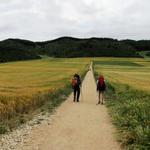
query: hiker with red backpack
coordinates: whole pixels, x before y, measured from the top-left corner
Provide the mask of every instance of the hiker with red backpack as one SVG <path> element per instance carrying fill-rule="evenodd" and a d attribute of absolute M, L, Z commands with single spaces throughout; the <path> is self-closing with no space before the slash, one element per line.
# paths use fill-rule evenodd
<path fill-rule="evenodd" d="M 97 81 L 97 90 L 99 93 L 99 100 L 97 104 L 100 104 L 100 102 L 103 106 L 104 100 L 104 93 L 106 89 L 106 86 L 105 81 L 103 75 L 100 75 Z"/>
<path fill-rule="evenodd" d="M 75 102 L 75 101 L 79 102 L 80 94 L 80 87 L 81 83 L 80 76 L 78 74 L 74 74 L 72 81 L 72 87 L 74 91 L 74 97 L 73 101 Z"/>

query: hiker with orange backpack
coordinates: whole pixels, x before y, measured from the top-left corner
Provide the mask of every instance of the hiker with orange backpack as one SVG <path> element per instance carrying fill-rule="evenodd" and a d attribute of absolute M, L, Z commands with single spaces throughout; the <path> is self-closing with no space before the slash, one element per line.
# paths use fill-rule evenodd
<path fill-rule="evenodd" d="M 104 93 L 106 89 L 106 86 L 105 81 L 103 75 L 100 75 L 97 81 L 97 90 L 99 93 L 99 100 L 97 104 L 100 104 L 100 102 L 103 106 L 104 100 Z"/>
<path fill-rule="evenodd" d="M 81 83 L 80 76 L 78 74 L 74 74 L 72 81 L 72 87 L 74 91 L 74 97 L 73 101 L 75 102 L 75 101 L 79 102 L 80 94 L 80 87 Z"/>

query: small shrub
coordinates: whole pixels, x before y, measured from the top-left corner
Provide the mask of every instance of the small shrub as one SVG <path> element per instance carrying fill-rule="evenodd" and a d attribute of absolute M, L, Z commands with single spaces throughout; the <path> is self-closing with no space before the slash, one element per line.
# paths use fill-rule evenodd
<path fill-rule="evenodd" d="M 4 126 L 5 125 L 0 125 L 0 134 L 4 134 L 4 133 L 8 132 L 8 127 Z"/>

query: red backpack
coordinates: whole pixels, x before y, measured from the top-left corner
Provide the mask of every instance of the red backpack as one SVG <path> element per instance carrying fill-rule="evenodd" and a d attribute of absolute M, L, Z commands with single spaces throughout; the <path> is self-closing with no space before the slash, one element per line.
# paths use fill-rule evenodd
<path fill-rule="evenodd" d="M 104 83 L 104 78 L 103 77 L 99 77 L 98 81 L 100 86 L 104 86 L 102 85 L 106 83 Z"/>
<path fill-rule="evenodd" d="M 101 89 L 105 90 L 106 89 L 105 80 L 104 82 L 104 77 L 102 76 L 100 76 L 98 80 L 97 86 L 97 90 Z"/>
<path fill-rule="evenodd" d="M 75 76 L 72 80 L 71 85 L 72 83 L 72 87 L 74 87 L 78 85 L 78 80 Z"/>

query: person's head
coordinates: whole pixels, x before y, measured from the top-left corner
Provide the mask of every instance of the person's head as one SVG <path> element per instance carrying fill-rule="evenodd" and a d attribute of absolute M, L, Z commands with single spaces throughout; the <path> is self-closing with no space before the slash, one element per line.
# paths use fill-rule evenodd
<path fill-rule="evenodd" d="M 77 74 L 75 72 L 74 77 L 77 77 Z"/>
<path fill-rule="evenodd" d="M 79 78 L 81 77 L 76 73 L 75 72 L 74 77 Z"/>

